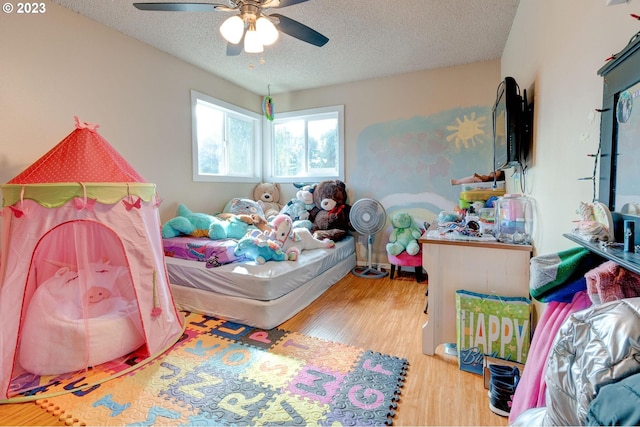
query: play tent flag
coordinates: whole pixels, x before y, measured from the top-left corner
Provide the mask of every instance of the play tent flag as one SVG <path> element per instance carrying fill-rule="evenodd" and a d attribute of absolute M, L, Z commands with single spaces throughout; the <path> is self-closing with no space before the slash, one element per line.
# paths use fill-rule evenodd
<path fill-rule="evenodd" d="M 174 304 L 165 267 L 160 231 L 159 202 L 154 184 L 147 183 L 134 169 L 97 131 L 97 125 L 84 123 L 76 118 L 76 128 L 63 140 L 21 173 L 0 188 L 3 194 L 0 265 L 0 309 L 3 319 L 0 329 L 0 402 L 19 401 L 46 397 L 46 386 L 58 376 L 122 358 L 135 351 L 137 365 L 147 362 L 173 345 L 181 337 L 185 320 Z"/>

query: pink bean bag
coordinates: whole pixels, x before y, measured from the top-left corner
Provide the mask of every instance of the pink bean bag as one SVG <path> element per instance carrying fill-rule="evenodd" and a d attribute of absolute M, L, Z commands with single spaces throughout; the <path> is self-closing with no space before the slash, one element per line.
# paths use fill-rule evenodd
<path fill-rule="evenodd" d="M 131 288 L 128 268 L 101 264 L 92 264 L 76 272 L 65 267 L 59 269 L 57 273 L 38 286 L 27 308 L 20 335 L 19 362 L 25 370 L 38 375 L 55 375 L 84 369 L 122 357 L 144 344 L 138 307 L 135 299 L 126 298 L 123 289 Z"/>

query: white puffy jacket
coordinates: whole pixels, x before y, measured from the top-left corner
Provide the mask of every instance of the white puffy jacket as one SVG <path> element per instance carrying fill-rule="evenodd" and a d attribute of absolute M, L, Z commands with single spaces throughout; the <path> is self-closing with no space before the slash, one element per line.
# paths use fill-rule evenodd
<path fill-rule="evenodd" d="M 584 425 L 589 404 L 602 386 L 625 378 L 640 371 L 640 296 L 611 302 L 594 306 L 571 315 L 559 330 L 552 348 L 545 373 L 546 389 L 546 407 L 530 409 L 524 412 L 513 422 L 513 426 L 527 426 L 540 425 L 549 426 Z"/>

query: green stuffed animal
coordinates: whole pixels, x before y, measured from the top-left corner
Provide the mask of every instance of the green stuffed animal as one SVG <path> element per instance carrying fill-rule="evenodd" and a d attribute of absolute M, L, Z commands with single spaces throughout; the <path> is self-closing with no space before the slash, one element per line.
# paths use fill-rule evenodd
<path fill-rule="evenodd" d="M 177 216 L 167 221 L 162 227 L 162 238 L 168 238 L 180 236 L 205 237 L 216 240 L 228 238 L 240 239 L 247 233 L 248 229 L 255 222 L 251 215 L 226 215 L 222 218 L 204 213 L 195 213 L 190 210 L 185 205 L 179 204 L 177 211 Z"/>
<path fill-rule="evenodd" d="M 419 251 L 420 247 L 417 239 L 421 237 L 422 232 L 413 219 L 407 212 L 396 212 L 391 217 L 390 221 L 393 229 L 389 237 L 389 242 L 386 246 L 386 249 L 389 254 L 396 256 L 405 251 L 410 255 L 416 255 Z"/>

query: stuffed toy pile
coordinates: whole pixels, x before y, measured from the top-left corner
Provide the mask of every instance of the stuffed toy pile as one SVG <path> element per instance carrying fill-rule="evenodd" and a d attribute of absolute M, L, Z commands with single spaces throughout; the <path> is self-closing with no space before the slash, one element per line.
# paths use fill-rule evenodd
<path fill-rule="evenodd" d="M 266 231 L 261 232 L 256 230 L 251 231 L 240 240 L 234 252 L 238 256 L 244 256 L 257 262 L 262 264 L 269 260 L 282 261 L 287 260 L 292 261 L 296 261 L 301 251 L 308 249 L 325 248 L 331 248 L 335 247 L 335 243 L 328 239 L 322 240 L 314 238 L 311 233 L 307 228 L 294 228 L 292 219 L 288 216 L 284 214 L 278 214 L 269 225 L 271 229 Z"/>
<path fill-rule="evenodd" d="M 416 224 L 413 218 L 407 212 L 396 212 L 391 216 L 390 221 L 393 229 L 389 237 L 389 242 L 386 246 L 386 251 L 391 255 L 396 256 L 405 251 L 410 255 L 416 255 L 419 251 L 420 247 L 417 239 L 421 237 L 422 233 L 421 229 Z"/>
<path fill-rule="evenodd" d="M 313 194 L 313 199 L 315 204 L 318 209 L 312 220 L 313 225 L 311 230 L 315 238 L 320 240 L 329 239 L 335 242 L 339 241 L 345 238 L 352 229 L 349 218 L 351 206 L 347 202 L 347 192 L 345 183 L 340 180 L 326 180 L 317 184 Z"/>
<path fill-rule="evenodd" d="M 280 202 L 280 185 L 277 183 L 259 183 L 254 189 L 253 195 L 255 202 L 256 200 L 264 212 L 264 217 L 269 220 L 279 213 L 282 208 L 282 204 Z"/>
<path fill-rule="evenodd" d="M 179 204 L 177 211 L 177 216 L 172 218 L 162 225 L 162 238 L 169 238 L 181 236 L 201 237 L 205 237 L 216 240 L 230 238 L 238 239 L 244 236 L 251 226 L 261 229 L 269 229 L 266 220 L 258 215 L 226 214 L 211 215 L 204 213 L 194 213 L 183 204 Z"/>
<path fill-rule="evenodd" d="M 272 236 L 276 239 L 288 255 L 292 250 L 298 253 L 304 250 L 322 248 L 331 248 L 335 247 L 335 242 L 329 239 L 318 239 L 313 236 L 308 228 L 300 227 L 295 227 L 292 220 L 289 216 L 282 214 L 278 214 L 270 224 L 272 231 Z"/>
<path fill-rule="evenodd" d="M 311 230 L 312 224 L 310 218 L 316 214 L 318 210 L 314 202 L 313 195 L 317 184 L 311 184 L 301 186 L 297 185 L 295 186 L 300 189 L 296 192 L 296 197 L 292 199 L 281 209 L 280 214 L 288 215 L 293 221 L 294 228 L 301 227 L 305 227 Z"/>

